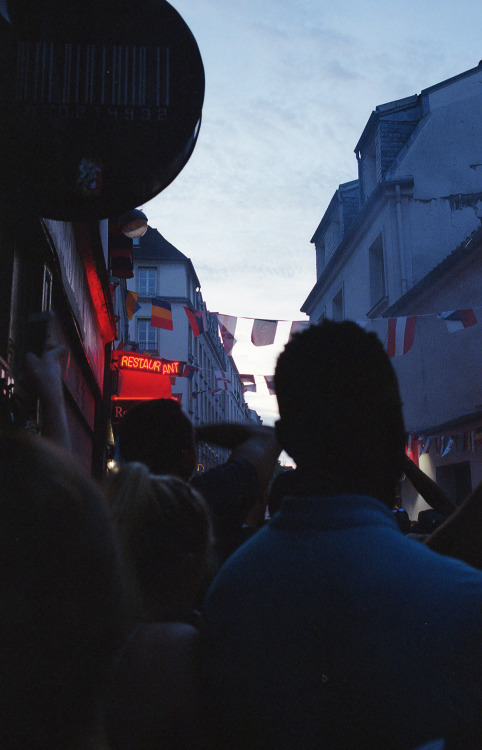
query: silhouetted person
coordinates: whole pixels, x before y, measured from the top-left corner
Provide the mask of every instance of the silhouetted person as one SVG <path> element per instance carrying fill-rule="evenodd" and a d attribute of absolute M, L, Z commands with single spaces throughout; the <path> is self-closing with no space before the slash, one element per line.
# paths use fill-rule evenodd
<path fill-rule="evenodd" d="M 212 534 L 209 510 L 203 497 L 188 483 L 175 476 L 158 476 L 151 474 L 144 464 L 133 462 L 124 465 L 108 486 L 108 492 L 111 515 L 126 565 L 129 572 L 142 618 L 145 622 L 174 621 L 190 622 L 196 619 L 193 611 L 198 600 L 201 584 L 205 578 L 211 560 Z"/>
<path fill-rule="evenodd" d="M 114 658 L 126 634 L 126 613 L 123 578 L 107 512 L 100 492 L 79 470 L 67 455 L 43 439 L 19 433 L 0 434 L 0 747 L 10 750 L 99 750 L 106 747 L 101 702 L 104 687 Z"/>
<path fill-rule="evenodd" d="M 241 527 L 252 506 L 258 503 L 269 483 L 280 451 L 273 428 L 251 424 L 221 423 L 199 427 L 195 431 L 192 424 L 177 401 L 170 399 L 157 399 L 138 404 L 124 416 L 120 424 L 118 437 L 121 462 L 138 462 L 146 464 L 153 474 L 172 474 L 189 481 L 205 498 L 212 516 L 216 550 L 219 560 L 225 559 L 237 546 Z M 230 460 L 203 473 L 193 476 L 196 464 L 195 438 L 216 444 L 231 450 Z"/>
<path fill-rule="evenodd" d="M 431 739 L 456 735 L 464 726 L 480 722 L 482 709 L 482 573 L 463 563 L 438 554 L 401 534 L 391 510 L 404 463 L 405 435 L 400 396 L 395 373 L 379 339 L 353 323 L 325 321 L 293 337 L 278 360 L 274 378 L 280 413 L 277 429 L 280 445 L 293 457 L 298 467 L 289 478 L 289 491 L 275 517 L 223 565 L 206 598 L 208 684 L 212 687 L 220 747 L 292 750 L 356 748 L 410 750 Z"/>
<path fill-rule="evenodd" d="M 203 497 L 179 477 L 151 475 L 144 464 L 128 463 L 122 468 L 108 488 L 112 516 L 138 607 L 138 620 L 116 662 L 111 676 L 106 715 L 112 750 L 185 750 L 206 747 L 201 695 L 199 618 L 194 609 L 211 551 L 212 538 L 209 512 Z"/>

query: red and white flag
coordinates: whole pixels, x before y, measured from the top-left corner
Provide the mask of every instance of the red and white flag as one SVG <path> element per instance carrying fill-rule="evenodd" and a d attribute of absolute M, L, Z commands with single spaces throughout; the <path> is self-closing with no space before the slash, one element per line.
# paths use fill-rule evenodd
<path fill-rule="evenodd" d="M 217 390 L 233 391 L 232 381 L 228 372 L 220 371 L 215 370 L 215 375 Z"/>
<path fill-rule="evenodd" d="M 278 321 L 255 319 L 253 323 L 251 338 L 252 343 L 256 346 L 265 346 L 273 344 L 275 339 L 277 329 Z"/>
<path fill-rule="evenodd" d="M 239 375 L 242 385 L 243 393 L 250 391 L 252 392 L 256 392 L 256 385 L 254 376 L 250 374 L 241 374 Z"/>
<path fill-rule="evenodd" d="M 389 358 L 406 354 L 413 345 L 416 321 L 416 316 L 393 318 L 388 319 L 388 329 L 387 352 Z"/>
<path fill-rule="evenodd" d="M 439 313 L 437 317 L 444 320 L 449 334 L 477 324 L 477 319 L 473 309 L 462 309 L 460 310 L 454 310 L 447 312 Z"/>
<path fill-rule="evenodd" d="M 293 321 L 291 325 L 289 336 L 290 341 L 293 336 L 293 335 L 306 329 L 310 326 L 310 322 L 308 321 Z"/>
<path fill-rule="evenodd" d="M 264 376 L 265 381 L 270 395 L 275 395 L 274 378 L 274 376 Z"/>
<path fill-rule="evenodd" d="M 236 344 L 236 340 L 234 336 L 237 322 L 237 317 L 216 313 L 221 336 L 226 355 L 230 355 L 235 344 Z"/>

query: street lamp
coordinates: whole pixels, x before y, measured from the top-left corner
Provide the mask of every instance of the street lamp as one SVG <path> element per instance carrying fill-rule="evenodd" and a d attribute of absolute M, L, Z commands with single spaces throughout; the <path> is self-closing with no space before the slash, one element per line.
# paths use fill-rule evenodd
<path fill-rule="evenodd" d="M 123 234 L 130 238 L 140 238 L 146 233 L 148 226 L 148 221 L 146 216 L 142 210 L 138 209 L 134 209 L 120 216 L 118 223 Z"/>

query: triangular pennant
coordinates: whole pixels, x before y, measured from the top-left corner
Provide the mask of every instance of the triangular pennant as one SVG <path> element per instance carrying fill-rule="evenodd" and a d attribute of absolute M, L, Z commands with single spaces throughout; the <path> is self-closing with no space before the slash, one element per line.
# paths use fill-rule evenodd
<path fill-rule="evenodd" d="M 185 312 L 191 327 L 194 337 L 196 338 L 200 335 L 206 330 L 207 326 L 206 319 L 206 315 L 205 311 L 195 310 L 191 310 L 187 307 L 184 307 Z"/>
<path fill-rule="evenodd" d="M 225 352 L 228 357 L 231 353 L 233 348 L 236 343 L 236 340 L 234 336 L 237 323 L 237 317 L 234 316 L 224 315 L 216 313 Z"/>

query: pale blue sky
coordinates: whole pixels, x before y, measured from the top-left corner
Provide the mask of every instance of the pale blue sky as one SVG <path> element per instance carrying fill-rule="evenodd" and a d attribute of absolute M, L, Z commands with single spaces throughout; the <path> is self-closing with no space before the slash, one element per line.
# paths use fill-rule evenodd
<path fill-rule="evenodd" d="M 402 3 L 362 0 L 243 0 L 171 0 L 197 39 L 205 69 L 206 89 L 202 127 L 192 158 L 170 187 L 144 206 L 150 223 L 193 261 L 208 309 L 231 315 L 293 320 L 302 319 L 299 309 L 316 281 L 314 251 L 311 238 L 338 184 L 358 177 L 354 148 L 372 110 L 379 104 L 419 93 L 423 89 L 477 65 L 482 56 L 482 4 L 476 0 L 406 0 Z M 288 324 L 281 325 L 274 347 L 254 348 L 249 341 L 250 321 L 240 321 L 234 358 L 240 372 L 272 375 L 275 359 L 287 339 Z M 268 424 L 276 417 L 276 401 L 260 386 L 257 394 L 247 394 L 249 402 Z"/>

